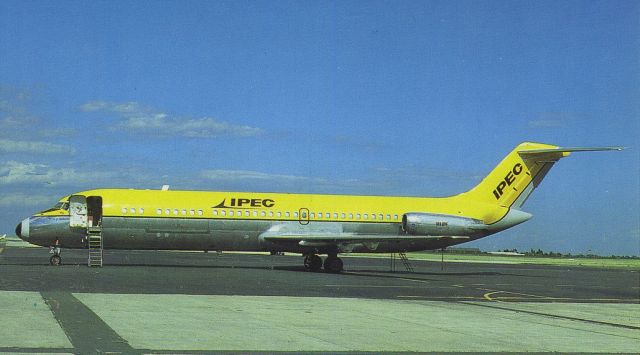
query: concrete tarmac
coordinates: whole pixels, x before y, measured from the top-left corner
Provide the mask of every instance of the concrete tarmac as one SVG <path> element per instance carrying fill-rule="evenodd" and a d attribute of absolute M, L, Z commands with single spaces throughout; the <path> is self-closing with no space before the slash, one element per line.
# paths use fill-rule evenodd
<path fill-rule="evenodd" d="M 509 264 L 445 263 L 443 271 L 439 262 L 411 261 L 414 272 L 404 272 L 402 263 L 396 263 L 397 272 L 390 272 L 389 258 L 343 257 L 346 270 L 342 275 L 304 272 L 301 256 L 278 256 L 225 253 L 146 251 L 105 251 L 105 268 L 86 267 L 87 250 L 62 250 L 63 266 L 49 267 L 47 250 L 40 248 L 5 248 L 0 260 L 0 352 L 61 353 L 111 353 L 316 352 L 617 352 L 635 353 L 640 347 L 640 270 L 617 270 Z"/>

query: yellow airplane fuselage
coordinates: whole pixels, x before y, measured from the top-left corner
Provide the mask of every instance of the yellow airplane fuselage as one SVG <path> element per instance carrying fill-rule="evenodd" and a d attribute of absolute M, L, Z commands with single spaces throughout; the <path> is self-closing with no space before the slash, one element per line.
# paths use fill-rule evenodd
<path fill-rule="evenodd" d="M 57 207 L 25 219 L 16 229 L 16 234 L 31 243 L 46 246 L 58 244 L 64 247 L 78 248 L 87 247 L 87 233 L 91 229 L 100 231 L 104 248 L 125 249 L 239 250 L 250 251 L 291 251 L 309 255 L 328 254 L 333 261 L 338 252 L 399 252 L 441 248 L 480 238 L 514 226 L 529 219 L 531 215 L 519 210 L 529 196 L 539 184 L 554 163 L 574 151 L 609 150 L 616 148 L 565 148 L 544 144 L 527 142 L 517 146 L 473 189 L 455 196 L 438 198 L 239 192 L 172 191 L 159 190 L 99 189 L 79 192 L 61 199 Z"/>

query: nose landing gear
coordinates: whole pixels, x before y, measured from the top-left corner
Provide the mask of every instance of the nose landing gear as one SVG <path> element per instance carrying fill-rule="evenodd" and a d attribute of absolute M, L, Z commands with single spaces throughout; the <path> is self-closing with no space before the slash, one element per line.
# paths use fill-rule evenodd
<path fill-rule="evenodd" d="M 60 253 L 61 253 L 60 244 L 58 239 L 56 239 L 54 243 L 50 248 L 49 254 L 53 254 L 50 258 L 50 264 L 53 266 L 58 266 L 62 264 Z"/>
<path fill-rule="evenodd" d="M 50 257 L 50 264 L 53 266 L 57 266 L 61 265 L 60 247 L 51 247 L 50 252 L 50 253 L 54 254 Z"/>

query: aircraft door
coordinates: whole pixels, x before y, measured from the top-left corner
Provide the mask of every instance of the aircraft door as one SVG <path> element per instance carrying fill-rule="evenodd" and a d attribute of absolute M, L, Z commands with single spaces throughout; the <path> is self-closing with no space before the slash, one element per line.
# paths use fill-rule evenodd
<path fill-rule="evenodd" d="M 102 196 L 90 196 L 86 198 L 87 204 L 87 225 L 90 227 L 96 227 L 101 226 L 102 218 Z"/>
<path fill-rule="evenodd" d="M 72 195 L 69 200 L 70 206 L 69 210 L 70 212 L 70 228 L 87 228 L 88 221 L 87 216 L 87 206 L 86 197 L 81 195 Z"/>

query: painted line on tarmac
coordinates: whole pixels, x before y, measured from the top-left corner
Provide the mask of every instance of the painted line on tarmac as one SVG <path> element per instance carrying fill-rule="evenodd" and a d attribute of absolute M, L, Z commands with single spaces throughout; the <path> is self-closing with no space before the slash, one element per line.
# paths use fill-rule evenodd
<path fill-rule="evenodd" d="M 484 294 L 483 299 L 494 302 L 509 301 L 561 301 L 565 302 L 569 301 L 574 302 L 601 302 L 634 303 L 637 301 L 633 299 L 605 298 L 582 298 L 560 297 L 546 296 L 506 291 L 493 291 Z M 517 295 L 515 296 L 493 296 L 498 294 Z M 487 289 L 480 289 L 483 290 Z"/>
<path fill-rule="evenodd" d="M 430 283 L 430 281 L 414 279 L 406 278 L 404 278 L 401 277 L 397 279 L 407 281 L 413 282 L 426 283 Z"/>
<path fill-rule="evenodd" d="M 413 289 L 418 288 L 423 289 L 426 287 L 407 285 L 368 285 L 346 284 L 325 284 L 324 287 L 332 287 L 337 288 L 341 287 L 352 288 L 409 288 Z M 449 286 L 431 286 L 427 289 L 436 289 L 434 288 L 443 289 L 453 288 Z"/>
<path fill-rule="evenodd" d="M 511 294 L 518 295 L 520 295 L 515 297 L 525 296 L 529 298 L 542 299 L 552 299 L 553 297 L 542 296 L 538 295 L 534 295 L 522 293 L 513 292 L 505 291 L 491 291 L 493 292 L 484 293 L 483 298 L 489 301 L 500 301 L 498 300 L 505 298 L 503 297 L 492 297 L 493 295 L 498 294 Z"/>
<path fill-rule="evenodd" d="M 425 296 L 415 295 L 417 296 L 409 295 L 399 295 L 395 297 L 401 299 L 414 299 L 437 300 L 477 300 L 479 301 L 483 299 L 481 297 L 473 296 Z"/>
<path fill-rule="evenodd" d="M 342 287 L 349 288 L 412 288 L 412 289 L 417 287 L 418 286 L 400 285 L 395 285 L 397 286 L 391 285 L 355 285 L 333 284 L 327 284 L 323 286 L 325 287 L 329 287 L 338 288 Z"/>
<path fill-rule="evenodd" d="M 141 354 L 141 351 L 137 350 L 132 347 L 111 328 L 97 315 L 89 308 L 76 298 L 70 293 L 62 292 L 41 292 L 42 299 L 43 298 L 61 327 L 75 348 L 75 353 L 85 354 L 96 353 L 112 353 Z"/>

